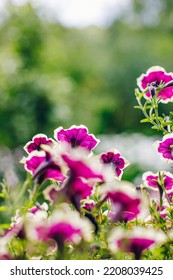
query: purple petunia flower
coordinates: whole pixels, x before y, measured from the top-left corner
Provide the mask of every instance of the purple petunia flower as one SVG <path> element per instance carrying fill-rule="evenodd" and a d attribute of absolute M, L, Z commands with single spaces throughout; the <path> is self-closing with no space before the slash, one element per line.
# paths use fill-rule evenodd
<path fill-rule="evenodd" d="M 164 193 L 166 195 L 167 199 L 172 197 L 173 195 L 173 176 L 170 172 L 160 171 L 155 174 L 151 172 L 146 172 L 144 173 L 142 178 L 144 182 L 144 186 L 148 187 L 150 189 L 155 191 L 159 191 L 161 200 L 163 196 Z"/>
<path fill-rule="evenodd" d="M 44 202 L 41 206 L 37 201 L 36 205 L 29 209 L 28 208 L 28 213 L 35 214 L 39 211 L 47 211 L 48 209 L 48 204 Z"/>
<path fill-rule="evenodd" d="M 63 187 L 59 190 L 55 190 L 55 188 L 51 189 L 49 193 L 51 200 L 66 201 L 66 200 L 71 202 L 80 213 L 80 203 L 81 199 L 85 199 L 92 194 L 93 186 L 97 183 L 102 183 L 105 181 L 104 174 L 102 174 L 102 165 L 97 162 L 93 161 L 93 159 L 87 158 L 85 154 L 79 153 L 74 151 L 69 154 L 61 154 L 62 159 L 69 169 L 68 172 L 68 177 L 66 181 L 64 181 Z"/>
<path fill-rule="evenodd" d="M 72 211 L 69 207 L 65 207 L 67 208 L 57 210 L 51 215 L 47 221 L 45 220 L 37 221 L 33 224 L 31 220 L 27 228 L 28 236 L 29 239 L 34 239 L 41 240 L 47 242 L 52 239 L 56 241 L 60 251 L 63 251 L 64 246 L 64 242 L 79 243 L 82 239 L 86 241 L 91 241 L 92 237 L 92 226 L 88 220 L 84 218 L 81 218 L 79 213 L 75 211 Z"/>
<path fill-rule="evenodd" d="M 37 215 L 41 215 L 46 218 L 47 216 L 48 205 L 45 203 L 44 203 L 41 205 L 40 206 L 37 202 L 37 206 L 35 206 L 30 209 L 28 209 L 28 211 L 25 216 L 21 216 L 20 211 L 18 210 L 16 211 L 16 215 L 12 218 L 12 222 L 9 228 L 9 229 L 6 230 L 4 234 L 4 237 L 8 238 L 8 240 L 11 240 L 15 236 L 21 239 L 22 239 L 26 238 L 25 231 L 25 219 L 32 219 L 32 220 L 37 218 Z"/>
<path fill-rule="evenodd" d="M 52 146 L 54 142 L 54 140 L 50 138 L 49 138 L 44 134 L 39 134 L 35 135 L 32 139 L 32 141 L 30 141 L 24 146 L 24 150 L 28 153 L 30 153 L 34 151 L 40 151 L 42 150 L 41 145 L 48 145 Z"/>
<path fill-rule="evenodd" d="M 85 199 L 83 202 L 82 207 L 84 209 L 88 211 L 88 212 L 92 212 L 92 211 L 94 208 L 96 204 L 97 203 L 93 200 L 89 199 Z"/>
<path fill-rule="evenodd" d="M 167 163 L 169 163 L 173 162 L 173 133 L 169 133 L 171 134 L 167 134 L 163 137 L 162 141 L 158 141 L 154 142 L 153 147 L 154 145 L 154 147 L 160 155 L 163 160 Z"/>
<path fill-rule="evenodd" d="M 170 205 L 161 205 L 163 206 L 157 205 L 157 208 L 156 209 L 161 217 L 164 219 L 167 219 L 169 217 L 168 214 L 169 212 L 167 210 L 169 206 Z"/>
<path fill-rule="evenodd" d="M 88 131 L 87 127 L 86 127 L 83 125 L 77 126 L 73 125 L 68 129 L 63 129 L 63 127 L 60 127 L 58 128 L 54 131 L 54 135 L 55 139 L 59 142 L 63 142 L 71 145 L 72 148 L 81 147 L 88 150 L 89 151 L 93 150 L 100 141 L 92 134 L 89 134 Z"/>
<path fill-rule="evenodd" d="M 62 158 L 63 160 L 67 165 L 70 171 L 70 181 L 72 181 L 76 179 L 78 177 L 82 177 L 86 179 L 93 179 L 97 182 L 101 182 L 105 181 L 104 176 L 101 171 L 101 164 L 99 167 L 99 161 L 97 164 L 90 159 L 86 158 L 83 158 L 79 156 L 75 156 L 74 154 L 69 155 L 65 154 L 62 154 Z"/>
<path fill-rule="evenodd" d="M 59 164 L 53 159 L 53 157 L 50 152 L 46 151 L 47 152 L 40 151 L 42 152 L 37 152 L 33 151 L 25 160 L 25 166 L 24 164 L 25 169 L 33 175 L 33 177 L 37 179 L 39 184 L 41 184 L 44 180 L 49 179 L 51 179 L 62 182 L 66 177 L 66 176 L 62 174 L 61 168 Z"/>
<path fill-rule="evenodd" d="M 108 240 L 109 247 L 110 249 L 113 253 L 119 250 L 123 250 L 125 252 L 129 252 L 134 253 L 135 257 L 135 259 L 140 259 L 143 251 L 158 243 L 162 243 L 165 239 L 165 237 L 162 233 L 154 231 L 153 229 L 149 229 L 137 227 L 130 231 L 124 230 L 119 228 L 112 231 Z"/>
<path fill-rule="evenodd" d="M 4 237 L 0 237 L 0 260 L 12 260 L 12 256 L 11 258 L 10 254 L 8 250 L 8 246 L 10 241 L 9 237 L 3 236 Z"/>
<path fill-rule="evenodd" d="M 101 162 L 106 165 L 111 167 L 114 170 L 116 178 L 121 178 L 122 174 L 123 174 L 123 170 L 129 165 L 129 161 L 128 161 L 120 155 L 119 151 L 115 149 L 112 151 L 106 152 L 108 153 L 101 154 Z"/>
<path fill-rule="evenodd" d="M 146 172 L 144 173 L 142 178 L 144 182 L 144 185 L 153 190 L 159 190 L 159 186 L 160 188 L 162 183 L 166 191 L 173 190 L 173 176 L 170 172 L 160 171 L 155 174 L 151 172 Z M 160 181 L 160 177 L 162 178 Z"/>
<path fill-rule="evenodd" d="M 147 100 L 148 99 L 153 95 L 151 94 L 155 94 L 155 89 L 156 91 L 159 86 L 164 86 L 171 81 L 173 81 L 173 73 L 166 73 L 165 69 L 159 66 L 153 66 L 147 70 L 146 74 L 142 74 L 137 80 L 137 84 L 141 91 L 143 91 L 147 89 L 148 87 L 149 91 L 144 94 L 144 96 Z M 159 90 L 159 91 L 156 97 L 161 100 L 160 101 L 160 102 L 165 103 L 172 102 L 173 100 L 173 86 L 169 86 Z"/>
<path fill-rule="evenodd" d="M 130 188 L 124 186 L 122 190 L 117 189 L 112 190 L 108 190 L 103 196 L 100 200 L 105 201 L 107 199 L 109 199 L 111 203 L 111 213 L 110 218 L 115 222 L 119 221 L 123 221 L 127 222 L 127 221 L 135 219 L 140 212 L 141 210 L 141 200 L 137 193 Z"/>
<path fill-rule="evenodd" d="M 62 165 L 64 164 L 64 168 L 67 168 L 67 174 L 68 174 L 67 178 L 63 183 L 60 189 L 55 186 L 50 186 L 44 191 L 44 195 L 53 203 L 56 201 L 58 202 L 63 201 L 71 202 L 80 213 L 80 200 L 88 198 L 92 194 L 94 186 L 97 183 L 101 184 L 106 181 L 107 176 L 111 177 L 109 172 L 105 172 L 105 167 L 103 171 L 103 165 L 99 161 L 92 158 L 86 157 L 86 153 L 82 150 L 72 150 L 67 154 L 63 151 L 61 155 Z"/>
<path fill-rule="evenodd" d="M 93 187 L 89 185 L 85 179 L 79 177 L 77 178 L 69 184 L 67 180 L 67 182 L 64 187 L 60 189 L 53 185 L 48 187 L 44 190 L 44 197 L 53 203 L 55 203 L 59 201 L 63 201 L 72 203 L 79 212 L 80 210 L 80 201 L 83 199 L 85 199 L 91 195 L 93 190 Z"/>

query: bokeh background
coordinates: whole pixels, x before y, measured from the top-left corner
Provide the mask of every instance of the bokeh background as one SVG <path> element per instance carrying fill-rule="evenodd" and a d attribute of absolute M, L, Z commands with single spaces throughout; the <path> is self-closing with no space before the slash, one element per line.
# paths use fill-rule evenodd
<path fill-rule="evenodd" d="M 134 93 L 137 77 L 153 65 L 159 65 L 165 68 L 168 72 L 173 71 L 173 1 L 169 0 L 123 0 L 67 0 L 63 1 L 57 0 L 24 0 L 0 0 L 0 148 L 0 174 L 13 182 L 18 179 L 18 174 L 22 169 L 18 162 L 22 155 L 22 148 L 36 133 L 44 133 L 53 138 L 53 130 L 59 126 L 67 128 L 73 124 L 83 124 L 88 126 L 90 132 L 96 134 L 103 142 L 98 148 L 98 152 L 114 147 L 118 148 L 124 156 L 131 160 L 131 164 L 124 178 L 134 180 L 145 171 L 165 168 L 164 167 L 152 147 L 152 141 L 162 136 L 151 130 L 149 124 L 139 124 L 143 113 L 133 108 L 136 104 Z M 161 106 L 162 113 L 172 110 L 172 104 Z"/>

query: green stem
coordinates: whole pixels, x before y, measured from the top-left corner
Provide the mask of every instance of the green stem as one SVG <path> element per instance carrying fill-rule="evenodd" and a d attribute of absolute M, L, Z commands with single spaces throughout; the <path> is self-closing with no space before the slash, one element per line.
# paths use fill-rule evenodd
<path fill-rule="evenodd" d="M 26 190 L 29 186 L 31 182 L 31 179 L 29 178 L 27 178 L 24 183 L 15 201 L 14 200 L 14 205 L 16 205 L 24 194 Z"/>
<path fill-rule="evenodd" d="M 150 123 L 154 126 L 158 128 L 158 130 L 163 132 L 164 134 L 167 133 L 168 133 L 166 129 L 163 128 L 159 121 L 159 117 L 157 108 L 158 106 L 157 101 L 156 104 L 153 106 L 154 108 L 156 120 L 156 122 L 152 119 L 151 115 L 148 115 L 148 114 L 145 108 L 147 106 L 148 102 L 148 101 L 143 105 L 140 100 L 141 99 L 137 98 L 138 103 L 144 115 L 148 120 L 149 118 Z M 152 110 L 150 110 L 150 114 L 152 112 Z"/>

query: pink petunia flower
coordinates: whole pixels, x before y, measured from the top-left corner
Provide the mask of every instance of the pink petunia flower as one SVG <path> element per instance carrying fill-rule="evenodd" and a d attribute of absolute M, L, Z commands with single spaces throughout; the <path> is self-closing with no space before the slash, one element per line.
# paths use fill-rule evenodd
<path fill-rule="evenodd" d="M 114 149 L 113 151 L 110 151 L 106 153 L 102 154 L 101 155 L 101 162 L 106 165 L 111 167 L 114 171 L 115 173 L 115 177 L 120 179 L 123 173 L 123 171 L 130 163 L 125 158 L 121 156 L 118 150 Z"/>
<path fill-rule="evenodd" d="M 94 208 L 96 204 L 96 202 L 94 200 L 90 199 L 85 199 L 82 204 L 82 208 L 88 211 L 88 212 L 92 212 L 92 211 Z"/>
<path fill-rule="evenodd" d="M 93 150 L 100 141 L 100 140 L 96 138 L 93 134 L 89 134 L 88 131 L 87 127 L 86 127 L 83 125 L 77 126 L 73 125 L 68 129 L 63 129 L 63 127 L 61 127 L 57 128 L 54 132 L 54 137 L 58 142 L 62 142 L 70 144 L 72 148 L 81 147 L 88 150 L 89 151 Z"/>
<path fill-rule="evenodd" d="M 106 201 L 104 200 L 109 199 L 111 203 L 111 210 L 110 217 L 114 222 L 121 221 L 127 222 L 127 221 L 135 219 L 137 216 L 141 211 L 141 203 L 142 203 L 141 199 L 138 194 L 134 190 L 129 187 L 128 187 L 123 186 L 123 190 L 115 189 L 109 190 L 105 193 L 101 199 L 101 201 Z"/>
<path fill-rule="evenodd" d="M 69 184 L 67 180 L 67 182 L 63 188 L 57 188 L 59 187 L 53 185 L 46 188 L 43 193 L 45 198 L 49 200 L 50 202 L 55 203 L 59 201 L 60 202 L 64 201 L 65 202 L 71 202 L 80 213 L 80 201 L 87 198 L 92 194 L 93 190 L 93 186 L 89 185 L 85 179 L 79 177 L 77 178 Z"/>
<path fill-rule="evenodd" d="M 168 218 L 168 214 L 169 212 L 167 210 L 169 205 L 161 205 L 163 206 L 157 205 L 157 210 L 160 216 L 164 219 Z"/>
<path fill-rule="evenodd" d="M 162 171 L 158 172 L 155 174 L 149 171 L 144 173 L 142 178 L 144 182 L 144 185 L 149 188 L 153 190 L 154 190 L 158 191 L 162 184 L 166 191 L 173 190 L 173 176 L 170 172 Z"/>
<path fill-rule="evenodd" d="M 162 141 L 155 141 L 153 145 L 154 147 L 160 155 L 163 160 L 167 163 L 169 163 L 173 162 L 173 133 L 168 133 L 170 134 L 166 134 L 163 138 Z"/>
<path fill-rule="evenodd" d="M 0 260 L 12 260 L 12 256 L 10 256 L 10 254 L 8 250 L 8 245 L 10 241 L 9 237 L 5 236 L 1 237 L 0 238 Z"/>
<path fill-rule="evenodd" d="M 135 259 L 140 259 L 142 254 L 144 250 L 149 249 L 152 247 L 157 244 L 161 244 L 165 240 L 165 236 L 161 233 L 157 231 L 157 232 L 152 229 L 150 229 L 137 227 L 132 230 L 131 231 L 127 230 L 126 231 L 121 228 L 114 229 L 111 233 L 108 239 L 108 243 L 110 250 L 114 253 L 119 250 L 123 250 L 125 252 L 130 252 L 134 254 L 135 255 Z"/>
<path fill-rule="evenodd" d="M 50 138 L 49 138 L 44 134 L 39 134 L 35 135 L 32 139 L 32 141 L 30 141 L 24 146 L 24 150 L 28 153 L 30 153 L 34 151 L 40 151 L 42 150 L 41 145 L 48 145 L 52 146 L 54 142 L 54 140 Z"/>
<path fill-rule="evenodd" d="M 36 219 L 38 214 L 39 216 L 41 212 L 41 215 L 46 218 L 47 216 L 48 205 L 45 203 L 41 204 L 43 205 L 38 205 L 38 203 L 37 202 L 37 206 L 35 206 L 30 209 L 28 209 L 28 211 L 25 216 L 21 216 L 19 209 L 18 211 L 17 209 L 16 214 L 13 218 L 12 216 L 12 222 L 9 229 L 6 230 L 4 234 L 4 237 L 8 238 L 10 240 L 15 236 L 21 239 L 23 239 L 26 237 L 25 234 L 25 229 L 24 222 L 25 224 L 25 219 Z"/>
<path fill-rule="evenodd" d="M 39 211 L 41 210 L 42 211 L 47 211 L 48 209 L 48 205 L 45 201 L 41 206 L 37 201 L 36 205 L 29 209 L 28 208 L 28 213 L 35 214 Z"/>
<path fill-rule="evenodd" d="M 33 177 L 37 179 L 39 184 L 41 184 L 44 180 L 49 179 L 51 179 L 62 182 L 66 177 L 62 172 L 59 163 L 55 160 L 54 159 L 50 152 L 46 151 L 45 153 L 44 151 L 38 152 L 32 151 L 29 155 L 25 160 L 25 162 L 24 166 L 27 171 L 30 172 Z"/>
<path fill-rule="evenodd" d="M 92 233 L 93 229 L 89 221 L 85 218 L 81 218 L 79 212 L 73 211 L 68 207 L 63 207 L 65 208 L 57 210 L 49 217 L 50 218 L 46 221 L 41 220 L 41 222 L 37 221 L 38 222 L 33 224 L 31 220 L 27 228 L 28 230 L 28 235 L 29 239 L 33 239 L 40 240 L 47 242 L 52 239 L 56 241 L 60 251 L 63 251 L 65 241 L 66 242 L 70 242 L 75 244 L 79 243 L 82 239 L 86 241 L 91 241 L 92 237 Z"/>
<path fill-rule="evenodd" d="M 77 154 L 71 153 L 70 155 L 68 154 L 62 154 L 62 156 L 61 156 L 63 160 L 67 165 L 69 169 L 70 173 L 70 181 L 72 181 L 76 179 L 78 177 L 82 177 L 86 179 L 93 179 L 93 181 L 98 182 L 104 182 L 105 180 L 102 167 L 100 163 L 93 160 L 82 156 L 82 154 Z"/>
<path fill-rule="evenodd" d="M 145 98 L 148 99 L 154 94 L 158 87 L 161 86 L 163 87 L 168 83 L 172 81 L 173 81 L 173 73 L 166 73 L 165 69 L 159 66 L 153 66 L 147 70 L 146 74 L 142 74 L 137 80 L 137 84 L 141 91 L 143 91 L 147 89 L 148 88 L 149 90 L 144 95 Z M 173 86 L 168 86 L 164 88 L 159 90 L 158 94 L 156 96 L 159 100 L 160 98 L 160 102 L 164 103 L 173 102 Z"/>

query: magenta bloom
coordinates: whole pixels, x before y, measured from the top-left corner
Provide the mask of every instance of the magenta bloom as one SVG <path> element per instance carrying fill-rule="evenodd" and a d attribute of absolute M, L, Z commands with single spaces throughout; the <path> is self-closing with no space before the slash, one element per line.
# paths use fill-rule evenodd
<path fill-rule="evenodd" d="M 162 205 L 161 208 L 159 204 L 157 207 L 157 210 L 162 218 L 165 219 L 167 218 L 167 210 L 168 206 Z"/>
<path fill-rule="evenodd" d="M 93 200 L 86 199 L 83 203 L 82 206 L 82 208 L 88 211 L 88 212 L 92 212 L 92 211 L 94 208 L 96 204 L 97 203 Z"/>
<path fill-rule="evenodd" d="M 20 215 L 20 214 L 19 210 L 16 211 L 16 215 L 12 218 L 12 222 L 10 226 L 10 228 L 5 231 L 4 236 L 7 238 L 9 238 L 9 240 L 15 236 L 21 239 L 22 239 L 26 238 L 25 231 L 25 225 L 24 227 L 25 222 L 25 218 L 32 219 L 32 220 L 38 215 L 42 212 L 44 216 L 47 216 L 47 214 L 46 210 L 48 209 L 48 205 L 45 203 L 44 203 L 41 205 L 37 203 L 38 206 L 35 206 L 30 209 L 28 209 L 28 212 L 27 212 L 25 217 Z"/>
<path fill-rule="evenodd" d="M 39 184 L 43 182 L 43 181 L 47 179 L 51 179 L 62 182 L 65 178 L 61 171 L 61 168 L 57 162 L 53 160 L 53 159 L 52 155 L 48 152 L 32 152 L 28 157 L 25 161 L 25 169 L 32 174 L 34 178 L 37 178 Z"/>
<path fill-rule="evenodd" d="M 96 179 L 96 181 L 100 181 L 102 182 L 104 181 L 104 177 L 103 176 L 100 172 L 100 170 L 97 171 L 97 170 L 99 166 L 99 163 L 98 166 L 94 166 L 94 168 L 90 167 L 89 162 L 90 161 L 86 162 L 86 161 L 76 157 L 75 159 L 74 157 L 69 155 L 64 154 L 63 153 L 62 158 L 69 168 L 70 170 L 70 176 L 72 181 L 76 179 L 78 177 L 82 177 L 86 179 Z"/>
<path fill-rule="evenodd" d="M 76 228 L 71 225 L 70 223 L 64 222 L 58 222 L 48 227 L 42 226 L 36 228 L 39 240 L 40 239 L 42 239 L 46 241 L 50 239 L 53 239 L 59 243 L 61 241 L 70 241 L 72 242 L 75 235 L 80 235 L 81 232 L 80 228 Z"/>
<path fill-rule="evenodd" d="M 108 243 L 110 248 L 113 253 L 117 251 L 118 250 L 122 250 L 125 252 L 129 252 L 134 253 L 135 257 L 135 259 L 140 259 L 141 257 L 142 252 L 147 249 L 151 248 L 151 246 L 159 242 L 163 242 L 164 238 L 163 234 L 159 232 L 157 232 L 153 231 L 155 230 L 137 227 L 130 231 L 123 231 L 125 230 L 119 228 L 112 231 L 108 240 Z"/>
<path fill-rule="evenodd" d="M 83 126 L 84 125 L 77 126 L 73 125 L 68 129 L 64 129 L 61 127 L 57 128 L 54 132 L 54 136 L 57 141 L 60 142 L 64 142 L 70 144 L 72 148 L 79 147 L 85 148 L 86 149 L 90 151 L 94 149 L 99 142 L 99 140 L 95 138 L 96 137 L 92 134 L 89 134 L 88 131 L 87 127 Z"/>
<path fill-rule="evenodd" d="M 37 212 L 41 210 L 42 211 L 47 211 L 48 210 L 48 206 L 47 203 L 44 202 L 41 206 L 37 201 L 36 206 L 31 207 L 33 208 L 28 209 L 28 213 L 34 214 L 39 213 Z"/>
<path fill-rule="evenodd" d="M 69 184 L 67 180 L 67 182 L 63 188 L 59 189 L 58 190 L 56 186 L 51 186 L 45 189 L 44 194 L 45 198 L 49 200 L 54 203 L 55 203 L 58 201 L 68 201 L 72 203 L 79 212 L 80 212 L 80 201 L 83 199 L 85 199 L 92 194 L 93 188 L 92 186 L 88 185 L 88 184 L 84 178 L 81 178 L 79 177 L 77 178 Z"/>
<path fill-rule="evenodd" d="M 129 193 L 130 189 L 126 189 L 121 191 L 120 190 L 116 190 L 108 191 L 105 195 L 103 199 L 103 200 L 108 199 L 110 199 L 112 208 L 110 218 L 115 222 L 119 221 L 123 221 L 128 222 L 126 221 L 132 220 L 137 217 L 137 216 L 140 212 L 141 200 L 137 195 L 136 193 L 130 192 Z"/>
<path fill-rule="evenodd" d="M 173 175 L 169 172 L 162 172 L 164 171 L 160 172 L 160 176 L 162 177 L 162 182 L 160 181 L 159 176 L 159 172 L 155 174 L 151 172 L 145 172 L 143 175 L 144 185 L 154 190 L 158 190 L 162 183 L 165 189 L 165 190 L 169 190 L 173 189 Z"/>
<path fill-rule="evenodd" d="M 65 241 L 66 242 L 78 243 L 83 239 L 87 241 L 90 241 L 92 237 L 91 233 L 92 229 L 91 224 L 87 221 L 89 220 L 83 219 L 81 218 L 78 212 L 74 212 L 68 208 L 64 210 L 58 210 L 54 212 L 52 216 L 46 221 L 41 220 L 40 224 L 38 220 L 35 226 L 34 224 L 27 228 L 30 232 L 30 237 L 33 238 L 39 239 L 43 241 L 47 242 L 51 239 L 55 240 L 57 242 L 59 250 L 63 251 Z M 33 231 L 32 227 L 34 226 L 34 231 Z"/>
<path fill-rule="evenodd" d="M 24 146 L 24 150 L 28 153 L 30 153 L 34 151 L 40 151 L 42 150 L 41 145 L 50 145 L 50 146 L 54 143 L 53 140 L 54 139 L 49 138 L 44 134 L 39 134 L 35 135 L 32 139 L 33 140 L 29 142 Z"/>
<path fill-rule="evenodd" d="M 5 236 L 9 238 L 14 238 L 12 237 L 16 236 L 22 239 L 25 238 L 24 228 L 23 227 L 23 223 L 22 218 L 19 222 L 13 223 L 9 229 L 7 231 L 6 229 Z"/>
<path fill-rule="evenodd" d="M 173 133 L 169 133 L 171 134 L 167 134 L 163 137 L 162 141 L 156 141 L 153 145 L 157 151 L 160 155 L 163 160 L 167 163 L 173 162 Z"/>
<path fill-rule="evenodd" d="M 137 84 L 141 91 L 143 91 L 147 89 L 147 88 L 157 90 L 158 86 L 163 86 L 164 88 L 164 85 L 171 81 L 173 81 L 173 73 L 166 73 L 165 69 L 159 66 L 153 66 L 147 70 L 146 74 L 142 74 L 137 80 Z M 163 103 L 173 102 L 173 86 L 168 86 L 168 87 L 161 89 L 157 95 L 157 98 Z M 147 99 L 151 97 L 152 93 L 150 90 L 143 96 Z"/>
<path fill-rule="evenodd" d="M 86 181 L 82 178 L 78 177 L 80 178 L 75 178 L 77 179 L 73 182 L 72 186 L 72 190 L 69 190 L 70 194 L 71 192 L 75 194 L 80 195 L 81 199 L 85 199 L 91 195 L 93 190 L 93 187 L 88 185 Z"/>
<path fill-rule="evenodd" d="M 155 174 L 151 172 L 147 172 L 143 174 L 144 185 L 154 190 L 159 190 L 159 179 L 158 174 Z"/>
<path fill-rule="evenodd" d="M 123 171 L 129 164 L 129 162 L 124 158 L 120 155 L 119 151 L 115 150 L 113 151 L 112 151 L 105 153 L 101 155 L 101 161 L 102 163 L 107 165 L 113 168 L 114 171 L 117 178 L 120 178 L 122 176 L 123 172 Z"/>
<path fill-rule="evenodd" d="M 11 256 L 8 254 L 0 254 L 0 260 L 12 260 Z"/>

